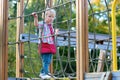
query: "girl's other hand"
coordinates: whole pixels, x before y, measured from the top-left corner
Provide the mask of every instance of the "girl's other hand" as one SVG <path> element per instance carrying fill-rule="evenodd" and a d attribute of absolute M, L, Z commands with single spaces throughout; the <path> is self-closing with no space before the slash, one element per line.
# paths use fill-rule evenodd
<path fill-rule="evenodd" d="M 31 15 L 34 17 L 38 17 L 37 13 L 35 12 L 34 11 Z"/>
<path fill-rule="evenodd" d="M 58 35 L 59 31 L 59 29 L 55 29 L 55 34 Z"/>

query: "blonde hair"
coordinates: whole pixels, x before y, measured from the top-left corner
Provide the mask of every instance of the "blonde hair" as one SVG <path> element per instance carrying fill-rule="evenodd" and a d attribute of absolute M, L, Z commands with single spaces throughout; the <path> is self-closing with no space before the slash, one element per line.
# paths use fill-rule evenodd
<path fill-rule="evenodd" d="M 54 19 L 56 15 L 56 11 L 54 9 L 46 8 L 46 11 L 42 13 L 42 18 L 44 19 L 48 12 L 52 12 L 50 13 L 54 15 Z"/>

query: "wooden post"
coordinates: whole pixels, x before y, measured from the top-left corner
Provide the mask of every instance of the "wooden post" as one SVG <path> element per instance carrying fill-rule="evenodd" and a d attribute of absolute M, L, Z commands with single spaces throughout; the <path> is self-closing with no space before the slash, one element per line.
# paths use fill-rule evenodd
<path fill-rule="evenodd" d="M 0 41 L 0 80 L 8 80 L 8 26 L 7 28 L 8 24 L 8 0 L 0 0 L 0 6 L 1 4 L 0 11 L 0 38 L 1 36 Z"/>
<path fill-rule="evenodd" d="M 97 72 L 102 72 L 104 67 L 104 61 L 106 57 L 105 52 L 105 50 L 100 50 L 99 59 L 98 61 Z"/>
<path fill-rule="evenodd" d="M 84 80 L 84 73 L 87 72 L 88 72 L 88 64 L 89 66 L 88 62 L 89 64 L 88 60 L 89 56 L 88 58 L 88 11 L 87 7 L 88 8 L 87 4 L 87 0 L 76 0 L 76 34 L 77 32 L 76 37 L 77 46 L 76 44 L 77 50 L 77 71 L 76 69 L 77 73 L 76 72 L 77 76 L 77 80 Z"/>
<path fill-rule="evenodd" d="M 16 38 L 16 42 L 19 42 L 19 37 L 21 33 L 23 33 L 24 22 L 24 18 L 22 16 L 23 15 L 24 1 L 25 0 L 18 0 L 17 5 L 17 17 L 20 16 L 22 17 L 21 18 L 18 18 L 17 21 L 17 25 Z M 22 53 L 24 53 L 24 49 L 23 46 L 24 48 L 23 43 L 18 43 L 20 44 L 16 44 L 16 77 L 23 77 L 22 68 L 24 61 L 23 63 L 23 58 L 20 57 L 25 55 Z"/>

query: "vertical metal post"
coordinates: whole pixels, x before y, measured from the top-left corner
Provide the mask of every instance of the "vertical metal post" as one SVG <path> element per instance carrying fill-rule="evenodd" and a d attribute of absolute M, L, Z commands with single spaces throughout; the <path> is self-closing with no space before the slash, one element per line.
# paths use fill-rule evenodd
<path fill-rule="evenodd" d="M 115 14 L 117 2 L 119 0 L 114 0 L 114 1 L 112 5 L 112 52 L 113 66 L 113 71 L 116 71 L 117 69 L 117 56 L 116 43 L 116 18 Z"/>
<path fill-rule="evenodd" d="M 84 73 L 87 72 L 88 72 L 88 62 L 89 64 L 88 60 L 89 56 L 88 58 L 88 11 L 87 7 L 88 8 L 87 4 L 87 0 L 76 0 L 76 34 L 77 32 L 76 36 L 77 46 L 76 44 L 77 50 L 76 48 L 77 52 L 77 71 L 76 69 L 77 73 L 76 72 L 77 76 L 77 80 L 84 80 Z"/>
<path fill-rule="evenodd" d="M 18 43 L 20 44 L 16 44 L 16 77 L 23 77 L 23 73 L 22 70 L 23 72 L 22 68 L 24 61 L 23 63 L 24 59 L 20 57 L 25 55 L 23 54 L 24 52 L 24 44 L 22 43 Z M 21 18 L 18 18 L 17 21 L 17 25 L 16 38 L 16 42 L 19 42 L 19 37 L 22 32 L 23 34 L 24 22 L 24 18 L 22 16 L 24 12 L 23 13 L 24 4 L 24 0 L 18 0 L 17 5 L 17 17 L 21 16 Z"/>
<path fill-rule="evenodd" d="M 8 24 L 8 0 L 0 0 L 0 6 L 1 4 L 0 11 L 0 38 L 1 36 L 0 41 L 0 80 L 8 80 L 8 72 L 7 74 L 8 70 L 8 26 L 7 28 Z"/>

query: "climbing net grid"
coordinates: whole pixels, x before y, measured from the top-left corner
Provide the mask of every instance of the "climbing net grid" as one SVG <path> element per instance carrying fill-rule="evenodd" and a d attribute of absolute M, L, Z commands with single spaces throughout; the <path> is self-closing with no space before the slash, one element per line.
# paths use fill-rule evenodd
<path fill-rule="evenodd" d="M 25 4 L 23 12 L 21 16 L 16 18 L 15 13 L 16 15 L 17 2 L 20 0 L 10 0 L 9 3 L 10 7 L 9 15 L 10 13 L 9 20 L 9 27 L 8 38 L 9 44 L 8 42 L 9 51 L 8 49 L 9 61 L 8 76 L 15 76 L 15 58 L 16 44 L 19 44 L 20 41 L 24 43 L 24 56 L 20 57 L 22 56 L 19 57 L 24 58 L 24 64 L 21 64 L 22 68 L 22 72 L 23 72 L 25 77 L 29 77 L 30 78 L 34 77 L 38 77 L 41 66 L 41 61 L 40 56 L 38 53 L 38 43 L 37 31 L 33 24 L 33 18 L 31 15 L 32 12 L 36 12 L 39 16 L 39 20 L 42 20 L 41 16 L 42 14 L 45 10 L 46 6 L 48 6 L 49 0 L 46 0 L 46 5 L 44 1 L 45 0 L 34 0 L 36 1 L 28 0 L 24 0 L 24 4 Z M 88 0 L 88 20 L 89 38 L 88 43 L 89 53 L 88 51 L 89 57 L 89 72 L 110 71 L 112 70 L 111 64 L 112 64 L 111 52 L 112 48 L 111 33 L 111 12 L 112 0 Z M 60 30 L 58 35 L 56 37 L 57 52 L 55 56 L 54 54 L 52 65 L 53 63 L 53 75 L 57 77 L 67 77 L 71 78 L 76 77 L 76 9 L 76 0 L 54 0 L 52 6 L 53 4 L 52 8 L 56 10 L 56 18 L 54 22 L 54 28 L 57 29 L 57 28 Z M 13 35 L 16 36 L 16 28 L 17 30 L 15 19 L 23 17 L 24 17 L 24 31 L 23 33 L 19 35 L 19 42 L 17 42 L 16 41 L 16 37 L 12 37 Z M 119 48 L 120 44 L 119 35 L 119 30 L 120 24 L 118 18 L 119 20 L 119 12 L 120 14 L 119 8 L 119 4 L 116 9 L 118 33 L 117 42 L 118 68 L 120 68 L 120 59 Z M 99 66 L 103 65 L 102 66 L 102 67 Z"/>

